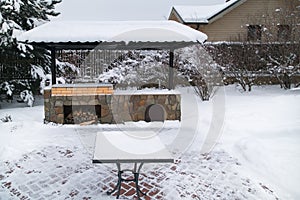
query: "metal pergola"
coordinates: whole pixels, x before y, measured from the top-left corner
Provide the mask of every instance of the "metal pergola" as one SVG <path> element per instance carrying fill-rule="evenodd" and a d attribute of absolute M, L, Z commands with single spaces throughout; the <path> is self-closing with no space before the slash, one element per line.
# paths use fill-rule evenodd
<path fill-rule="evenodd" d="M 19 41 L 36 46 L 42 47 L 51 51 L 51 62 L 52 84 L 56 84 L 56 51 L 59 50 L 138 50 L 169 50 L 169 70 L 168 89 L 174 89 L 174 50 L 198 43 L 202 43 L 207 39 L 206 35 L 191 28 L 173 21 L 153 22 L 149 21 L 131 22 L 123 22 L 97 22 L 93 23 L 89 22 L 84 23 L 82 22 L 49 22 L 49 23 L 33 29 L 22 34 L 18 39 Z M 98 35 L 96 31 L 105 31 L 113 35 L 111 38 L 107 38 L 107 34 L 99 33 Z M 66 29 L 60 30 L 59 28 L 64 25 Z M 88 27 L 84 30 L 81 30 L 85 27 Z M 135 36 L 137 38 L 131 38 Z"/>

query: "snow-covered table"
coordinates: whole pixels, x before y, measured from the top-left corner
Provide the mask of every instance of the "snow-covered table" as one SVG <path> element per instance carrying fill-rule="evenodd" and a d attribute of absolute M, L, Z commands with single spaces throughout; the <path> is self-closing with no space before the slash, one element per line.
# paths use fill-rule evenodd
<path fill-rule="evenodd" d="M 138 184 L 139 174 L 142 167 L 144 163 L 173 163 L 174 161 L 169 151 L 165 147 L 165 146 L 155 132 L 147 131 L 138 132 L 134 131 L 127 132 L 125 131 L 109 131 L 105 132 L 100 132 L 97 134 L 94 153 L 93 159 L 93 163 L 116 163 L 118 170 L 118 183 L 112 191 L 107 191 L 108 196 L 117 190 L 117 198 L 119 198 L 121 186 L 121 182 L 134 181 L 136 186 L 136 193 L 139 200 L 140 198 L 140 193 L 147 195 L 141 191 Z M 126 179 L 122 178 L 122 174 L 126 171 L 129 171 L 133 173 L 134 177 L 133 179 Z M 121 163 L 133 163 L 134 165 L 133 169 L 121 169 Z"/>

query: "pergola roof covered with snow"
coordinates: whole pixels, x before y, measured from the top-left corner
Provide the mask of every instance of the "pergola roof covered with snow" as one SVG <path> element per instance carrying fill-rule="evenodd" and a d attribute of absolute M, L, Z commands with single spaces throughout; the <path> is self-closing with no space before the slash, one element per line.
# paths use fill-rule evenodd
<path fill-rule="evenodd" d="M 204 34 L 187 26 L 174 21 L 53 21 L 37 27 L 22 34 L 17 39 L 21 42 L 28 43 L 34 45 L 38 45 L 51 50 L 51 58 L 52 62 L 51 66 L 52 78 L 52 83 L 56 85 L 56 50 L 65 49 L 110 49 L 114 50 L 133 49 L 166 49 L 170 50 L 170 56 L 169 63 L 170 67 L 169 74 L 169 89 L 174 89 L 173 78 L 173 67 L 174 55 L 173 50 L 177 48 L 185 47 L 192 44 L 199 43 L 203 43 L 208 37 Z"/>
<path fill-rule="evenodd" d="M 55 47 L 56 49 L 81 48 L 93 48 L 97 47 L 105 49 L 110 49 L 161 48 L 163 49 L 178 48 L 194 43 L 201 43 L 208 39 L 206 35 L 189 27 L 173 21 L 52 21 L 21 34 L 18 38 L 19 41 L 34 44 L 43 45 L 47 47 Z"/>
<path fill-rule="evenodd" d="M 225 3 L 213 5 L 209 5 L 195 6 L 196 5 L 188 6 L 175 6 L 172 8 L 176 13 L 183 23 L 202 23 L 206 24 L 212 21 L 221 15 L 223 15 L 242 3 L 246 1 L 244 0 L 231 0 Z"/>

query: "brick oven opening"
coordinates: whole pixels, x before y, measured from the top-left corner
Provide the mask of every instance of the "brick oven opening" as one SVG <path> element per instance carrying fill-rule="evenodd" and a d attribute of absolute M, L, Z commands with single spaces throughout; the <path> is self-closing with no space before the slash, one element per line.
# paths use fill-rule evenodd
<path fill-rule="evenodd" d="M 64 105 L 64 124 L 79 124 L 83 123 L 96 124 L 100 121 L 101 115 L 101 105 L 78 105 L 68 106 Z"/>

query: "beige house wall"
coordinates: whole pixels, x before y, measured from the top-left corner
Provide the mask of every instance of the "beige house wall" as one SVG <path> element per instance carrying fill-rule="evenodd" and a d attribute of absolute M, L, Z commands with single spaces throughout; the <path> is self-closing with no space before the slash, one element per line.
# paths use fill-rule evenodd
<path fill-rule="evenodd" d="M 182 23 L 182 21 L 178 19 L 178 16 L 174 14 L 176 13 L 173 12 L 173 9 L 171 13 L 170 12 L 169 20 L 178 21 L 176 22 Z"/>
<path fill-rule="evenodd" d="M 242 41 L 247 39 L 247 24 L 253 24 L 251 25 L 261 24 L 261 17 L 266 13 L 272 13 L 277 9 L 286 6 L 289 2 L 294 0 L 248 0 L 232 10 L 228 13 L 212 22 L 208 24 L 201 24 L 203 25 L 195 24 L 186 24 L 195 29 L 202 31 L 208 35 L 208 41 L 214 42 L 219 41 Z M 178 17 L 172 12 L 170 15 L 169 19 L 177 21 L 182 23 Z"/>

